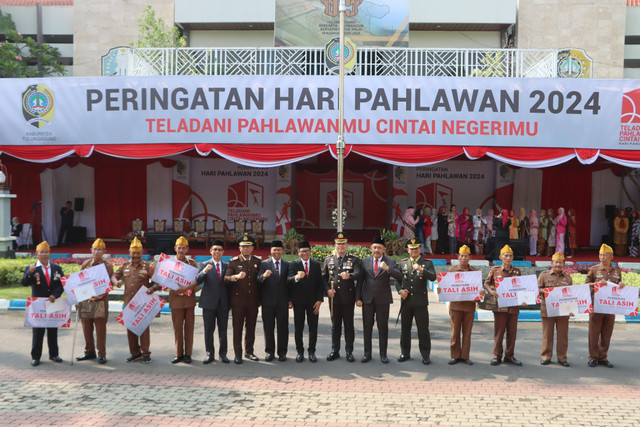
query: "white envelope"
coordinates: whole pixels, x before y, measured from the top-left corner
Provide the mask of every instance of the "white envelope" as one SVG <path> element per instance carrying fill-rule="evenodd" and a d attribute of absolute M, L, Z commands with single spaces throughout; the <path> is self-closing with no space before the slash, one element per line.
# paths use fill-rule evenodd
<path fill-rule="evenodd" d="M 54 302 L 46 301 L 45 304 L 46 312 L 47 314 L 62 311 L 66 309 L 67 307 L 64 300 L 60 298 L 59 298 Z"/>
<path fill-rule="evenodd" d="M 84 301 L 89 299 L 94 296 L 95 296 L 94 287 L 90 284 L 88 285 L 80 286 L 76 288 L 73 292 L 76 297 L 78 302 Z"/>
<path fill-rule="evenodd" d="M 521 291 L 517 293 L 518 298 L 518 302 L 521 306 L 523 302 L 527 304 L 528 305 L 535 305 L 536 303 L 536 294 L 533 292 L 525 291 Z"/>
<path fill-rule="evenodd" d="M 571 314 L 575 315 L 579 314 L 578 309 L 578 303 L 576 302 L 571 302 L 569 303 L 560 303 L 559 306 L 559 316 L 567 316 Z"/>

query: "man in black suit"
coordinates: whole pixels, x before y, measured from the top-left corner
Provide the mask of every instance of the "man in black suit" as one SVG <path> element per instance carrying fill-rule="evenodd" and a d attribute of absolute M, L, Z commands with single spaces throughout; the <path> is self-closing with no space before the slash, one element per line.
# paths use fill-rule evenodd
<path fill-rule="evenodd" d="M 332 361 L 340 357 L 340 346 L 342 325 L 344 322 L 346 358 L 348 362 L 354 362 L 353 350 L 354 338 L 354 309 L 357 279 L 360 275 L 360 263 L 358 258 L 347 253 L 348 243 L 348 235 L 343 232 L 333 234 L 335 252 L 325 258 L 322 271 L 327 293 L 330 299 L 332 316 L 332 351 L 327 357 L 327 361 Z"/>
<path fill-rule="evenodd" d="M 319 310 L 324 298 L 325 288 L 322 276 L 320 262 L 310 259 L 311 251 L 309 242 L 303 241 L 298 246 L 298 254 L 301 258 L 289 264 L 288 283 L 290 301 L 294 311 L 295 340 L 297 353 L 296 361 L 301 363 L 304 359 L 304 348 L 302 336 L 304 328 L 305 314 L 306 314 L 309 333 L 309 342 L 308 353 L 310 362 L 316 362 L 317 358 L 315 354 L 316 347 Z"/>
<path fill-rule="evenodd" d="M 363 259 L 361 265 L 362 274 L 358 280 L 358 285 L 356 289 L 356 305 L 362 308 L 364 339 L 364 355 L 361 361 L 366 364 L 372 358 L 372 337 L 374 318 L 376 322 L 379 334 L 379 350 L 382 363 L 389 363 L 387 355 L 389 307 L 393 300 L 390 281 L 391 277 L 401 282 L 403 276 L 393 259 L 383 254 L 386 250 L 385 242 L 380 236 L 376 236 L 373 240 L 371 245 L 372 255 Z"/>
<path fill-rule="evenodd" d="M 209 364 L 215 360 L 214 341 L 214 335 L 217 321 L 219 341 L 219 352 L 220 360 L 224 363 L 230 362 L 227 356 L 227 331 L 229 307 L 229 298 L 228 285 L 223 280 L 228 265 L 221 260 L 224 250 L 222 240 L 214 240 L 210 248 L 212 259 L 203 263 L 200 271 L 196 277 L 196 283 L 184 288 L 183 292 L 202 284 L 202 290 L 199 305 L 203 312 L 204 335 L 206 354 L 203 364 Z"/>
<path fill-rule="evenodd" d="M 36 247 L 37 262 L 26 267 L 21 283 L 24 286 L 32 286 L 32 297 L 47 297 L 52 303 L 62 295 L 64 289 L 60 280 L 64 275 L 60 266 L 49 262 L 50 252 L 50 245 L 45 240 Z M 46 330 L 49 352 L 49 359 L 60 364 L 63 360 L 59 356 L 59 351 L 57 339 L 57 328 L 32 328 L 32 347 L 31 354 L 32 358 L 31 365 L 35 367 L 40 364 L 44 335 Z"/>
<path fill-rule="evenodd" d="M 257 279 L 261 285 L 262 315 L 265 339 L 265 349 L 266 355 L 265 359 L 268 363 L 273 360 L 276 349 L 276 344 L 274 336 L 274 329 L 277 320 L 277 352 L 279 361 L 286 361 L 286 356 L 289 336 L 288 319 L 289 299 L 287 281 L 289 270 L 289 262 L 282 260 L 283 246 L 282 241 L 274 240 L 271 245 L 271 257 L 260 264 Z"/>

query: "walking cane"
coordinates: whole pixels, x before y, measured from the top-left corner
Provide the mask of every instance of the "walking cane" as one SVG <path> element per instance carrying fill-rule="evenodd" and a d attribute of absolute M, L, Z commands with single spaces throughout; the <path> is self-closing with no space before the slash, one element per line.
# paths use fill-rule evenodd
<path fill-rule="evenodd" d="M 77 305 L 76 309 L 76 313 L 74 331 L 72 346 L 71 351 L 71 355 L 70 366 L 73 366 L 74 360 L 74 355 L 75 345 L 77 333 L 78 323 L 79 312 L 79 308 Z"/>

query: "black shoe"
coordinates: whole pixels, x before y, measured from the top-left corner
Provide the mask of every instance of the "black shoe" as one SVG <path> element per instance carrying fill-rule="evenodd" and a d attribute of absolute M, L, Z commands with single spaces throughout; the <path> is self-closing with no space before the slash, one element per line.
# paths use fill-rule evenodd
<path fill-rule="evenodd" d="M 410 356 L 403 354 L 402 354 L 397 358 L 398 362 L 404 362 L 410 359 Z"/>
<path fill-rule="evenodd" d="M 39 365 L 40 363 L 40 361 L 36 359 L 33 359 L 31 362 L 31 366 L 35 367 Z"/>
<path fill-rule="evenodd" d="M 502 361 L 498 358 L 493 358 L 492 360 L 491 358 L 490 365 L 492 366 L 496 366 L 500 364 L 501 362 Z"/>
<path fill-rule="evenodd" d="M 386 355 L 382 355 L 381 354 L 380 359 L 383 364 L 388 364 L 389 362 L 389 360 L 387 356 Z"/>
<path fill-rule="evenodd" d="M 504 363 L 507 363 L 512 364 L 517 366 L 521 366 L 523 365 L 521 361 L 517 360 L 515 357 L 510 359 L 505 358 L 504 361 Z"/>
<path fill-rule="evenodd" d="M 339 352 L 335 351 L 333 351 L 327 356 L 326 360 L 328 361 L 332 361 L 336 359 L 340 358 L 340 356 Z"/>
<path fill-rule="evenodd" d="M 259 359 L 256 355 L 252 353 L 247 353 L 249 354 L 245 354 L 245 358 L 246 358 L 252 361 L 259 361 Z"/>
<path fill-rule="evenodd" d="M 346 356 L 346 360 L 351 363 L 352 363 L 356 360 L 355 359 L 352 353 L 347 353 Z"/>
<path fill-rule="evenodd" d="M 265 358 L 266 363 L 267 362 L 270 362 L 274 360 L 274 355 L 272 353 L 268 353 Z"/>
<path fill-rule="evenodd" d="M 541 359 L 540 364 L 543 365 L 547 365 L 551 364 L 551 360 L 547 359 Z"/>
<path fill-rule="evenodd" d="M 151 360 L 150 356 L 143 356 L 142 361 L 143 364 L 147 364 L 151 363 L 152 360 Z"/>
<path fill-rule="evenodd" d="M 315 363 L 317 362 L 317 358 L 315 354 L 316 353 L 309 352 L 309 356 L 308 354 L 309 360 L 310 362 Z"/>
<path fill-rule="evenodd" d="M 296 362 L 300 363 L 301 362 L 305 359 L 304 358 L 303 353 L 298 353 L 296 357 Z"/>
<path fill-rule="evenodd" d="M 371 354 L 365 354 L 361 360 L 362 363 L 366 363 L 370 361 L 372 357 L 371 358 Z"/>
<path fill-rule="evenodd" d="M 133 355 L 127 358 L 126 361 L 128 363 L 130 363 L 138 360 L 142 358 L 142 354 L 137 354 L 139 355 Z"/>
<path fill-rule="evenodd" d="M 423 357 L 422 360 L 423 365 L 429 365 L 431 362 L 430 358 L 428 357 Z"/>
<path fill-rule="evenodd" d="M 596 367 L 598 365 L 598 361 L 594 359 L 595 360 L 589 360 L 588 365 L 590 367 Z"/>
<path fill-rule="evenodd" d="M 604 366 L 608 368 L 612 368 L 615 366 L 607 360 L 603 360 L 605 361 L 599 361 L 598 364 Z"/>
<path fill-rule="evenodd" d="M 571 365 L 566 361 L 558 361 L 559 364 L 565 367 L 569 367 Z"/>
<path fill-rule="evenodd" d="M 284 355 L 279 355 L 278 360 L 281 362 L 283 362 L 287 360 L 287 359 L 286 355 L 282 354 Z"/>
<path fill-rule="evenodd" d="M 77 361 L 82 361 L 96 359 L 96 354 L 94 353 L 86 353 L 81 356 L 77 357 L 76 358 Z"/>
<path fill-rule="evenodd" d="M 54 356 L 56 357 L 50 357 L 49 359 L 54 362 L 57 363 L 62 363 L 63 361 L 63 359 L 58 356 Z"/>
<path fill-rule="evenodd" d="M 215 360 L 213 356 L 209 355 L 206 355 L 208 356 L 204 359 L 203 364 L 208 364 L 212 363 Z"/>
<path fill-rule="evenodd" d="M 107 362 L 107 360 L 105 356 L 99 356 L 98 359 L 98 363 L 101 364 L 106 364 Z"/>
<path fill-rule="evenodd" d="M 187 355 L 185 355 L 183 359 L 184 363 L 188 364 L 192 363 L 192 359 L 191 356 Z"/>
<path fill-rule="evenodd" d="M 236 356 L 234 359 L 234 363 L 238 365 L 242 364 L 243 362 L 242 358 L 240 356 Z"/>
<path fill-rule="evenodd" d="M 471 359 L 465 359 L 464 362 L 466 365 L 473 365 L 473 361 L 472 363 Z"/>
<path fill-rule="evenodd" d="M 176 364 L 180 362 L 184 361 L 184 357 L 182 356 L 175 356 L 171 361 L 172 364 Z"/>
<path fill-rule="evenodd" d="M 226 355 L 220 355 L 220 359 L 223 363 L 227 364 L 231 362 L 230 361 Z"/>
<path fill-rule="evenodd" d="M 458 363 L 458 362 L 462 360 L 461 359 L 451 358 L 448 362 L 449 365 L 454 365 Z"/>

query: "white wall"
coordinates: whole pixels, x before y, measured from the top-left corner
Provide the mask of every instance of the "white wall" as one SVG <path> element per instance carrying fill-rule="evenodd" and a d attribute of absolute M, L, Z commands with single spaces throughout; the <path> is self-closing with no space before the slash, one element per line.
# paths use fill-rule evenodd
<path fill-rule="evenodd" d="M 411 48 L 501 48 L 500 35 L 500 31 L 410 31 L 409 42 Z"/>
<path fill-rule="evenodd" d="M 260 30 L 250 31 L 203 31 L 190 31 L 189 42 L 189 47 L 273 47 L 274 43 L 274 36 L 273 31 L 264 31 Z"/>

